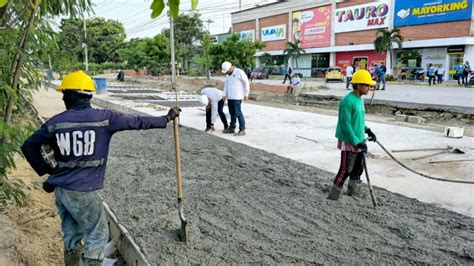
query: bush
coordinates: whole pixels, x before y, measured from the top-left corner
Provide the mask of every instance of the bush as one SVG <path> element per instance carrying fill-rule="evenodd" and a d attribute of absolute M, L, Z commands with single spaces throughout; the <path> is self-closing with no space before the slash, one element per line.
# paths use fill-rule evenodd
<path fill-rule="evenodd" d="M 392 75 L 386 75 L 385 79 L 387 80 L 385 81 L 395 81 L 396 79 L 396 77 Z"/>

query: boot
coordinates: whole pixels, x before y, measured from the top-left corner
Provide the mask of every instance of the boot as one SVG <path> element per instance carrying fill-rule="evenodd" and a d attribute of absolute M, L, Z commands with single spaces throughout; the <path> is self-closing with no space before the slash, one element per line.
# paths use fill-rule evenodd
<path fill-rule="evenodd" d="M 83 257 L 81 258 L 82 262 L 81 266 L 102 266 L 103 264 L 103 260 L 89 258 Z"/>
<path fill-rule="evenodd" d="M 359 197 L 362 196 L 361 193 L 361 187 L 362 181 L 360 180 L 349 180 L 348 189 L 348 195 L 351 196 Z"/>
<path fill-rule="evenodd" d="M 223 129 L 223 133 L 228 134 L 234 134 L 235 132 L 235 128 L 229 128 L 231 127 L 228 128 L 224 130 Z"/>
<path fill-rule="evenodd" d="M 327 198 L 328 199 L 337 201 L 339 199 L 343 192 L 342 187 L 340 188 L 338 188 L 335 184 L 331 189 Z"/>
<path fill-rule="evenodd" d="M 80 260 L 81 259 L 83 246 L 81 245 L 79 245 L 74 248 L 70 250 L 65 250 L 64 253 L 64 264 L 67 266 L 79 266 Z"/>
<path fill-rule="evenodd" d="M 239 132 L 234 134 L 236 136 L 245 136 L 246 134 L 245 129 L 240 129 Z"/>

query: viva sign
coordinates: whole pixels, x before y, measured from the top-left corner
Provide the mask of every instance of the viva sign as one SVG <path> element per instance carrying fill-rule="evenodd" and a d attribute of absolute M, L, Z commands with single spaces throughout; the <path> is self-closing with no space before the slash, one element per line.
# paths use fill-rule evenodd
<path fill-rule="evenodd" d="M 269 27 L 262 28 L 261 31 L 261 41 L 271 41 L 282 40 L 286 39 L 286 26 L 287 25 L 283 24 L 282 25 L 278 25 Z"/>
<path fill-rule="evenodd" d="M 383 1 L 372 2 L 372 3 L 348 7 L 344 8 L 336 9 L 335 19 L 335 23 L 334 27 L 336 33 L 354 31 L 365 30 L 388 27 L 389 22 L 390 8 L 390 0 L 381 0 Z"/>

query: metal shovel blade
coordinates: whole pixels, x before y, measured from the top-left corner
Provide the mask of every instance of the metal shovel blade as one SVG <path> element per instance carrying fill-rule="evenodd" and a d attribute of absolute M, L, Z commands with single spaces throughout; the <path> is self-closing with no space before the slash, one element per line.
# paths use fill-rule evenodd
<path fill-rule="evenodd" d="M 184 208 L 183 204 L 182 199 L 178 199 L 179 216 L 181 223 L 181 228 L 178 236 L 180 241 L 185 242 L 187 241 L 187 223 L 188 223 L 184 216 Z"/>

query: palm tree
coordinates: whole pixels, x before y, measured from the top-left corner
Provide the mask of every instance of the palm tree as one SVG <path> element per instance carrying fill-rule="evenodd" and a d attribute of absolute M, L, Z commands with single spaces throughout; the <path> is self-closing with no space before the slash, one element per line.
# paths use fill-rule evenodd
<path fill-rule="evenodd" d="M 403 37 L 400 33 L 400 29 L 396 28 L 395 28 L 391 30 L 381 29 L 377 31 L 376 38 L 374 41 L 374 44 L 376 52 L 380 54 L 384 54 L 388 51 L 389 52 L 390 60 L 390 64 L 389 69 L 392 69 L 393 59 L 392 52 L 393 54 L 393 49 L 392 44 L 395 43 L 398 45 L 398 49 L 402 48 Z"/>
<path fill-rule="evenodd" d="M 298 70 L 298 58 L 303 54 L 305 54 L 305 50 L 301 48 L 300 47 L 300 40 L 298 40 L 294 43 L 290 42 L 287 43 L 287 47 L 283 52 L 284 55 L 286 55 L 291 58 L 294 58 L 296 63 L 296 67 Z"/>

